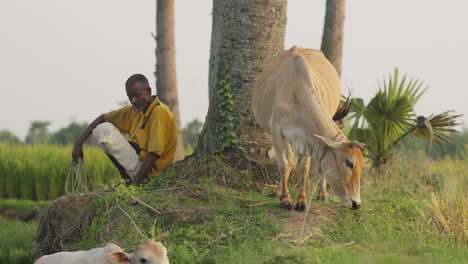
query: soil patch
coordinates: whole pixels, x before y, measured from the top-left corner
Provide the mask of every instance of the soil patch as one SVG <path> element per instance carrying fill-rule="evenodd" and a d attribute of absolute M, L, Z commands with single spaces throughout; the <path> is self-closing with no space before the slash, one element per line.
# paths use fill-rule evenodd
<path fill-rule="evenodd" d="M 0 217 L 2 217 L 8 220 L 18 220 L 26 222 L 32 220 L 37 219 L 40 214 L 45 210 L 38 206 L 34 206 L 33 208 L 26 210 L 19 210 L 15 208 L 9 208 L 0 212 Z"/>
<path fill-rule="evenodd" d="M 324 224 L 334 221 L 335 214 L 337 207 L 337 205 L 319 203 L 320 202 L 315 202 L 310 205 L 308 212 L 287 211 L 281 212 L 276 211 L 271 213 L 271 217 L 277 220 L 281 225 L 283 232 L 277 235 L 274 239 L 279 239 L 282 241 L 292 243 L 302 243 L 313 237 L 322 235 L 323 233 L 320 227 Z"/>

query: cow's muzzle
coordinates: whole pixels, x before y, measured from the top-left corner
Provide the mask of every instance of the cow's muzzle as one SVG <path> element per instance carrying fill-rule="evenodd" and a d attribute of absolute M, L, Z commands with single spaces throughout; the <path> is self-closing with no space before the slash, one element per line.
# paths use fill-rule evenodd
<path fill-rule="evenodd" d="M 362 204 L 355 202 L 357 201 L 352 200 L 352 208 L 350 209 L 355 210 L 356 210 L 360 209 L 361 205 Z"/>

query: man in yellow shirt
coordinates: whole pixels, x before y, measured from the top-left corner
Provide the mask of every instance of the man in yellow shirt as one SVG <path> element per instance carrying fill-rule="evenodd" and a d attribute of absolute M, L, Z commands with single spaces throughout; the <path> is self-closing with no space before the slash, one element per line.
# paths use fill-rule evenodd
<path fill-rule="evenodd" d="M 76 141 L 72 153 L 72 157 L 75 162 L 83 158 L 82 144 L 92 133 L 94 143 L 104 150 L 127 183 L 138 185 L 147 179 L 155 176 L 172 163 L 176 149 L 177 139 L 176 123 L 174 117 L 169 108 L 156 97 L 151 95 L 151 90 L 147 78 L 140 74 L 134 74 L 127 79 L 125 86 L 127 95 L 131 104 L 120 109 L 98 116 Z M 122 134 L 129 134 L 128 141 Z"/>

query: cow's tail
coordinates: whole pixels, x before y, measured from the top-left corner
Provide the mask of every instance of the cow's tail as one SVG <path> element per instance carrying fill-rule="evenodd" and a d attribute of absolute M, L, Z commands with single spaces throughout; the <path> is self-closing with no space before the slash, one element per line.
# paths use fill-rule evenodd
<path fill-rule="evenodd" d="M 344 104 L 339 107 L 333 117 L 333 120 L 336 121 L 343 119 L 347 116 L 352 106 L 351 97 L 351 93 L 350 93 L 347 98 Z"/>

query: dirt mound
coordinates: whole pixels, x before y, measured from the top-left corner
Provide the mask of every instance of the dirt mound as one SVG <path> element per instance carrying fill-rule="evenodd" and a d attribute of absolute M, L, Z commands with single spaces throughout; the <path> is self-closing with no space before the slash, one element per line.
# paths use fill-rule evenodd
<path fill-rule="evenodd" d="M 146 186 L 139 190 L 140 194 L 136 198 L 125 189 L 117 191 L 111 195 L 107 192 L 78 194 L 61 197 L 54 202 L 40 221 L 36 237 L 35 256 L 54 253 L 60 251 L 78 250 L 73 245 L 83 240 L 83 232 L 91 225 L 97 209 L 86 206 L 100 196 L 106 196 L 106 219 L 112 219 L 96 230 L 96 237 L 89 243 L 99 243 L 109 241 L 126 246 L 131 246 L 132 240 L 117 236 L 120 227 L 136 228 L 139 232 L 139 226 L 148 230 L 155 219 L 168 224 L 181 223 L 189 225 L 204 225 L 211 208 L 198 204 L 206 199 L 204 185 L 209 182 L 211 191 L 219 187 L 219 192 L 212 192 L 213 195 L 221 195 L 223 199 L 232 191 L 258 191 L 264 190 L 262 186 L 274 183 L 278 178 L 276 166 L 272 169 L 253 160 L 248 160 L 236 152 L 229 155 L 218 156 L 210 159 L 201 159 L 194 157 L 189 157 L 184 160 L 173 165 Z M 290 242 L 301 242 L 320 232 L 317 226 L 332 220 L 334 215 L 334 208 L 328 204 L 312 203 L 311 208 L 307 213 L 302 213 L 279 211 L 271 213 L 271 217 L 278 220 L 283 227 L 284 232 L 275 238 Z M 117 200 L 121 199 L 119 195 L 126 195 L 124 199 L 130 199 L 122 208 Z M 198 201 L 196 206 L 192 203 L 185 204 L 185 199 Z M 167 197 L 155 203 L 152 197 Z M 139 215 L 130 215 L 130 213 L 139 210 Z M 138 224 L 134 223 L 133 217 L 140 219 Z M 89 246 L 100 246 L 92 244 Z"/>

